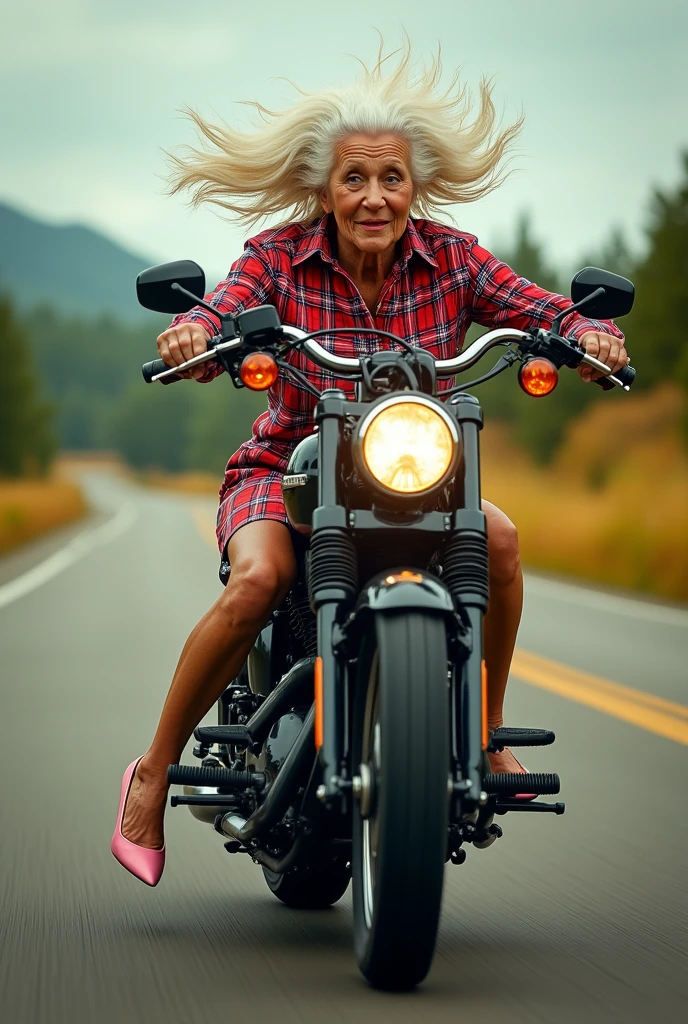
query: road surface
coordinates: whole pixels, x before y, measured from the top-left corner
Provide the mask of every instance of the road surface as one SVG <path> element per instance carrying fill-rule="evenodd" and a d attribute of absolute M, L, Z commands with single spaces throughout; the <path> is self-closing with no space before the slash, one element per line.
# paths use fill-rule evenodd
<path fill-rule="evenodd" d="M 181 645 L 190 629 L 218 593 L 216 553 L 203 534 L 212 503 L 137 489 L 122 479 L 90 472 L 86 482 L 100 513 L 87 523 L 45 538 L 0 562 L 1 893 L 0 1003 L 3 1019 L 14 1024 L 196 1024 L 208 1021 L 279 1020 L 281 1024 L 481 1020 L 482 1024 L 637 1022 L 683 1019 L 687 1002 L 688 825 L 686 816 L 688 612 L 529 578 L 517 669 L 508 698 L 508 722 L 556 729 L 557 745 L 526 753 L 530 770 L 559 770 L 568 812 L 562 817 L 513 814 L 502 820 L 506 835 L 487 852 L 469 850 L 465 866 L 449 868 L 436 958 L 428 981 L 412 995 L 393 996 L 372 991 L 359 976 L 352 953 L 350 895 L 329 912 L 290 912 L 269 893 L 257 865 L 225 853 L 221 839 L 182 808 L 168 811 L 166 874 L 157 889 L 146 888 L 118 866 L 108 851 L 123 768 L 147 747 Z"/>

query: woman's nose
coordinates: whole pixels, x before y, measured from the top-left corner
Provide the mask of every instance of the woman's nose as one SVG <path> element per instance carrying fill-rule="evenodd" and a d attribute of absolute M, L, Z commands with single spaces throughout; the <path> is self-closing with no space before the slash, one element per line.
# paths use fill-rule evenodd
<path fill-rule="evenodd" d="M 367 189 L 364 201 L 366 205 L 373 209 L 377 210 L 385 204 L 384 196 L 378 182 L 370 182 Z"/>

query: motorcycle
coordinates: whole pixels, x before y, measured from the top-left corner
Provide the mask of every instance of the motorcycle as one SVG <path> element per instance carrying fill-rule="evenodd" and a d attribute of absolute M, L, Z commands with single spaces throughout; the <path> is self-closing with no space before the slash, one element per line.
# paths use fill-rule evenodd
<path fill-rule="evenodd" d="M 145 381 L 167 383 L 182 379 L 178 373 L 211 359 L 220 362 L 236 386 L 264 390 L 286 372 L 316 396 L 313 433 L 295 447 L 282 483 L 300 571 L 294 587 L 260 633 L 245 665 L 218 702 L 218 725 L 196 728 L 198 766 L 170 765 L 168 781 L 185 788 L 170 798 L 172 806 L 184 805 L 223 836 L 228 853 L 246 853 L 262 868 L 269 890 L 291 908 L 325 908 L 340 900 L 352 879 L 355 953 L 361 972 L 375 988 L 409 991 L 426 977 L 434 954 L 446 863 L 463 864 L 467 846 L 485 850 L 503 835 L 494 818 L 513 812 L 563 814 L 564 803 L 517 799 L 518 794 L 556 795 L 561 787 L 557 774 L 492 774 L 487 754 L 504 748 L 552 744 L 551 730 L 519 728 L 488 729 L 482 624 L 489 598 L 486 520 L 481 508 L 479 440 L 483 411 L 469 390 L 519 363 L 519 383 L 529 395 L 543 397 L 555 388 L 561 367 L 590 366 L 602 373 L 601 385 L 629 390 L 636 372 L 629 366 L 615 373 L 558 332 L 565 314 L 580 309 L 597 318 L 619 317 L 631 311 L 635 290 L 628 280 L 596 268 L 586 268 L 573 277 L 571 306 L 555 318 L 549 330 L 492 329 L 453 358 L 437 360 L 401 337 L 368 329 L 398 347 L 355 358 L 337 357 L 317 340 L 321 336 L 365 332 L 356 327 L 306 333 L 280 323 L 274 306 L 264 305 L 230 316 L 205 303 L 205 273 L 190 260 L 144 270 L 136 282 L 139 303 L 158 312 L 179 313 L 200 305 L 221 320 L 221 329 L 205 352 L 172 369 L 158 359 L 142 366 Z M 296 349 L 337 379 L 355 381 L 354 400 L 335 386 L 320 393 L 288 358 Z M 487 374 L 438 392 L 437 380 L 459 376 L 496 345 L 507 349 Z M 226 585 L 232 568 L 223 560 L 219 576 Z"/>

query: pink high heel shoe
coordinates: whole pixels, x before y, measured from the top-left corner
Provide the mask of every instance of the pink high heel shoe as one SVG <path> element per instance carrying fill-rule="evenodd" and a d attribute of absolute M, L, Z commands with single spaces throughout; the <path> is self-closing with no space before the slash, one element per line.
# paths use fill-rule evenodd
<path fill-rule="evenodd" d="M 122 780 L 121 793 L 117 820 L 111 844 L 111 851 L 120 864 L 136 877 L 149 886 L 156 886 L 163 872 L 165 860 L 165 845 L 160 849 L 153 849 L 142 847 L 130 841 L 123 836 L 121 829 L 128 795 L 135 772 L 141 758 L 139 758 L 128 766 Z"/>
<path fill-rule="evenodd" d="M 530 794 L 520 793 L 514 795 L 514 799 L 529 801 L 535 800 L 538 794 Z M 513 751 L 511 751 L 512 755 L 521 770 L 521 773 L 526 774 L 528 773 L 528 769 L 523 766 L 513 754 Z"/>

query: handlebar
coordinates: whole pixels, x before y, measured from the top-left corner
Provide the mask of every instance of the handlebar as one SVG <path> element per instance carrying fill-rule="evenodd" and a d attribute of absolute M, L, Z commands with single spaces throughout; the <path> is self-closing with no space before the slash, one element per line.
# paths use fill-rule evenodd
<path fill-rule="evenodd" d="M 449 359 L 434 361 L 438 378 L 451 377 L 473 366 L 488 351 L 496 346 L 522 341 L 531 337 L 527 332 L 509 328 L 500 328 L 487 333 L 468 346 L 464 351 Z M 302 341 L 302 351 L 319 366 L 343 378 L 359 376 L 362 371 L 358 357 L 342 357 L 330 352 L 317 341 L 298 328 L 282 325 L 282 336 L 291 341 Z M 158 381 L 165 384 L 184 379 L 179 372 L 200 364 L 215 357 L 219 353 L 239 347 L 243 343 L 239 337 L 220 342 L 206 351 L 179 365 L 171 368 L 160 359 L 153 360 L 143 365 L 142 374 L 147 383 Z M 635 368 L 626 366 L 613 375 L 610 368 L 592 356 L 583 353 L 581 364 L 587 364 L 605 375 L 597 382 L 604 388 L 619 386 L 628 392 L 636 374 Z"/>

